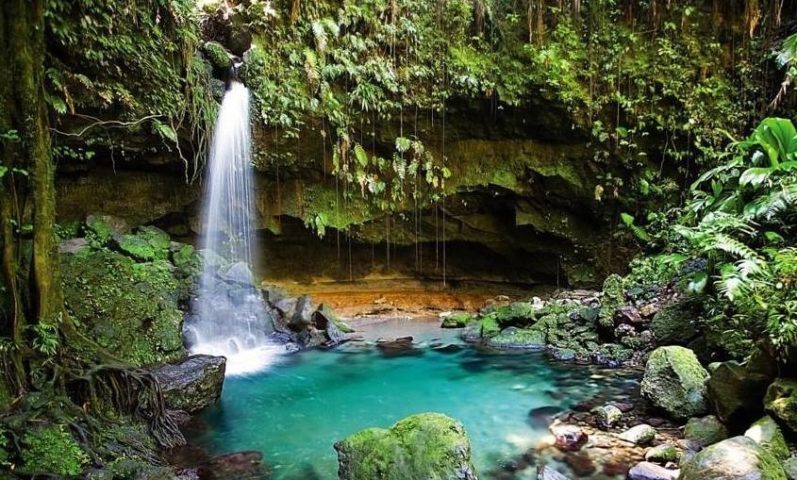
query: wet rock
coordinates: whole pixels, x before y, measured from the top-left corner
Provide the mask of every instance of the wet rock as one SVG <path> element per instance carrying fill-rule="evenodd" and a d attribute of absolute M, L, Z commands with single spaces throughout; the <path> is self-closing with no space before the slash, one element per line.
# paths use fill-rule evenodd
<path fill-rule="evenodd" d="M 792 456 L 784 462 L 783 468 L 787 476 L 788 480 L 797 480 L 797 456 Z"/>
<path fill-rule="evenodd" d="M 575 350 L 567 348 L 552 347 L 549 351 L 553 358 L 559 361 L 574 361 L 577 357 L 577 353 Z"/>
<path fill-rule="evenodd" d="M 197 469 L 200 478 L 210 480 L 247 479 L 262 478 L 264 474 L 262 463 L 262 453 L 254 451 L 246 451 L 222 455 L 214 457 L 208 462 L 204 464 Z"/>
<path fill-rule="evenodd" d="M 222 357 L 216 357 L 208 355 L 193 355 L 178 363 L 165 365 L 155 369 L 152 372 L 161 385 L 165 400 L 169 408 L 193 413 L 216 403 L 220 397 L 224 378 L 226 359 Z"/>
<path fill-rule="evenodd" d="M 386 480 L 422 479 L 426 478 L 476 480 L 477 476 L 471 461 L 471 447 L 466 432 L 459 422 L 447 416 L 437 413 L 424 413 L 405 418 L 388 429 L 371 428 L 360 431 L 335 444 L 339 465 L 338 475 L 341 480 L 381 479 Z"/>
<path fill-rule="evenodd" d="M 322 304 L 312 315 L 312 322 L 316 329 L 320 330 L 325 332 L 327 339 L 325 346 L 329 347 L 338 345 L 348 340 L 347 333 L 351 333 L 353 330 L 345 324 L 339 321 L 337 316 L 331 308 Z"/>
<path fill-rule="evenodd" d="M 307 349 L 319 347 L 325 345 L 328 341 L 326 333 L 323 331 L 319 330 L 312 326 L 308 326 L 300 331 L 296 336 L 299 344 L 303 349 Z"/>
<path fill-rule="evenodd" d="M 707 371 L 703 368 L 694 353 L 687 348 L 676 346 L 660 347 L 653 351 L 648 360 L 641 385 L 641 394 L 653 405 L 667 412 L 670 416 L 680 419 L 702 414 L 707 411 L 707 392 L 705 383 L 709 376 Z"/>
<path fill-rule="evenodd" d="M 634 404 L 629 402 L 614 402 L 613 405 L 617 408 L 623 413 L 628 413 L 634 410 Z"/>
<path fill-rule="evenodd" d="M 601 306 L 598 320 L 601 326 L 605 328 L 614 328 L 615 311 L 622 306 L 625 301 L 625 294 L 623 286 L 623 278 L 616 274 L 611 274 L 605 280 L 602 289 L 603 295 L 601 299 Z"/>
<path fill-rule="evenodd" d="M 482 339 L 481 331 L 482 321 L 478 321 L 469 324 L 464 328 L 460 335 L 463 341 L 470 343 L 479 343 Z"/>
<path fill-rule="evenodd" d="M 578 426 L 558 423 L 555 423 L 548 428 L 554 436 L 555 441 L 554 445 L 561 451 L 577 451 L 587 442 L 588 436 L 586 432 Z"/>
<path fill-rule="evenodd" d="M 544 348 L 546 344 L 545 333 L 539 330 L 527 329 L 521 329 L 514 327 L 510 327 L 503 330 L 499 334 L 488 339 L 486 344 L 491 347 L 499 349 L 511 349 L 538 350 Z"/>
<path fill-rule="evenodd" d="M 537 480 L 569 480 L 569 478 L 561 473 L 547 466 L 540 466 L 537 470 Z"/>
<path fill-rule="evenodd" d="M 627 478 L 630 480 L 676 480 L 679 476 L 679 470 L 671 470 L 650 462 L 640 462 L 629 470 Z"/>
<path fill-rule="evenodd" d="M 769 386 L 764 398 L 765 410 L 776 419 L 780 420 L 783 424 L 794 432 L 797 432 L 797 379 L 782 378 L 778 378 Z"/>
<path fill-rule="evenodd" d="M 746 437 L 750 438 L 763 448 L 771 453 L 774 457 L 780 461 L 786 460 L 789 456 L 789 450 L 782 432 L 776 422 L 769 416 L 765 416 L 754 423 L 744 434 Z"/>
<path fill-rule="evenodd" d="M 623 323 L 636 324 L 640 324 L 645 322 L 637 308 L 633 306 L 624 306 L 617 310 L 615 315 L 616 321 Z"/>
<path fill-rule="evenodd" d="M 608 429 L 613 427 L 621 420 L 623 415 L 620 409 L 613 405 L 606 405 L 604 406 L 596 407 L 591 412 L 595 417 L 596 422 L 599 427 L 603 429 Z"/>
<path fill-rule="evenodd" d="M 314 310 L 311 298 L 304 294 L 303 296 L 299 297 L 296 303 L 294 311 L 289 323 L 290 327 L 297 331 L 301 330 L 312 323 L 312 317 Z"/>
<path fill-rule="evenodd" d="M 772 455 L 757 444 L 753 440 L 743 436 L 728 439 L 710 446 L 698 453 L 682 466 L 680 480 L 785 480 L 786 476 L 782 467 Z"/>
<path fill-rule="evenodd" d="M 413 344 L 413 337 L 408 336 L 406 337 L 401 337 L 394 339 L 378 339 L 376 345 L 383 355 L 387 356 L 416 355 L 421 353 L 421 351 L 416 349 Z"/>
<path fill-rule="evenodd" d="M 654 428 L 646 424 L 641 424 L 633 427 L 618 435 L 618 437 L 625 441 L 638 445 L 647 445 L 654 441 L 657 432 Z"/>
<path fill-rule="evenodd" d="M 676 447 L 670 444 L 661 444 L 648 449 L 644 456 L 646 461 L 660 464 L 677 463 L 680 458 L 680 452 Z"/>
<path fill-rule="evenodd" d="M 715 416 L 710 415 L 700 418 L 693 418 L 689 420 L 684 428 L 684 435 L 685 439 L 690 440 L 701 447 L 704 447 L 716 443 L 728 438 L 729 434 L 727 427 Z"/>
<path fill-rule="evenodd" d="M 441 345 L 433 347 L 432 350 L 439 353 L 446 354 L 455 354 L 461 352 L 464 348 L 463 346 L 455 344 L 444 344 L 446 345 Z"/>
<path fill-rule="evenodd" d="M 585 452 L 580 452 L 576 453 L 568 453 L 565 457 L 565 462 L 575 475 L 579 477 L 583 477 L 588 476 L 595 472 L 597 469 L 591 458 Z"/>
<path fill-rule="evenodd" d="M 734 361 L 720 363 L 713 371 L 707 383 L 707 390 L 713 407 L 719 418 L 734 425 L 743 425 L 759 417 L 763 412 L 763 398 L 770 381 L 767 376 L 751 371 Z"/>

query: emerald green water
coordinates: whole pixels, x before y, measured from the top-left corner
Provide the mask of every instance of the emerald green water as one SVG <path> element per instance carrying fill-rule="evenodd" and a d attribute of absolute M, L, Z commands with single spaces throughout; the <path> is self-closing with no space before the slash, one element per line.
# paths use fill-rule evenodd
<path fill-rule="evenodd" d="M 363 428 L 374 426 L 388 427 L 405 416 L 426 411 L 440 412 L 461 420 L 471 439 L 475 464 L 482 478 L 497 478 L 490 471 L 498 470 L 530 449 L 548 433 L 545 422 L 530 422 L 529 411 L 541 407 L 568 408 L 585 399 L 633 390 L 637 380 L 621 372 L 552 362 L 543 353 L 501 354 L 479 351 L 463 344 L 457 337 L 458 331 L 438 329 L 436 323 L 394 320 L 365 328 L 363 341 L 350 343 L 330 351 L 311 351 L 284 357 L 267 371 L 253 375 L 226 378 L 221 402 L 204 415 L 208 427 L 195 441 L 216 453 L 259 449 L 274 479 L 336 479 L 337 463 L 333 443 Z M 379 337 L 396 337 L 407 334 L 414 335 L 417 348 L 408 355 L 386 357 L 372 342 Z M 533 478 L 534 468 L 529 468 L 508 478 Z"/>

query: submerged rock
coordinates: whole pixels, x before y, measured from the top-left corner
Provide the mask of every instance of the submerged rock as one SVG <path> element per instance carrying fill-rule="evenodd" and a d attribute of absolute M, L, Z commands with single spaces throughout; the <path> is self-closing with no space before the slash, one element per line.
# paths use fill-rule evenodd
<path fill-rule="evenodd" d="M 207 355 L 194 355 L 174 364 L 168 364 L 157 368 L 152 371 L 153 375 L 158 379 L 168 407 L 192 413 L 198 411 L 216 403 L 221 396 L 226 362 L 226 358 Z"/>
<path fill-rule="evenodd" d="M 777 459 L 749 438 L 742 436 L 728 439 L 710 446 L 697 454 L 682 466 L 680 480 L 787 480 L 783 469 Z"/>
<path fill-rule="evenodd" d="M 674 418 L 687 418 L 691 416 L 700 415 L 707 411 L 707 391 L 705 383 L 709 376 L 707 371 L 703 368 L 694 353 L 687 348 L 676 346 L 667 346 L 656 349 L 649 357 L 641 385 L 641 393 L 653 405 L 665 411 Z"/>
<path fill-rule="evenodd" d="M 466 432 L 459 422 L 447 416 L 437 413 L 422 413 L 405 418 L 388 429 L 371 428 L 360 431 L 335 444 L 339 465 L 338 475 L 341 480 L 370 480 L 374 479 L 391 480 L 422 479 L 457 480 L 477 480 L 477 475 L 471 461 L 471 447 Z"/>

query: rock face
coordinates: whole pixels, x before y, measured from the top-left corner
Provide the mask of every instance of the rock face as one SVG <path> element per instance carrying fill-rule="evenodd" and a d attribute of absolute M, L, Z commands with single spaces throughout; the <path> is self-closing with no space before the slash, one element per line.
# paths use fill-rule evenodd
<path fill-rule="evenodd" d="M 208 355 L 194 355 L 178 363 L 165 365 L 153 370 L 153 374 L 158 378 L 168 406 L 173 409 L 177 409 L 192 413 L 205 408 L 217 402 L 221 395 L 226 363 L 225 357 L 216 357 Z"/>
<path fill-rule="evenodd" d="M 708 447 L 697 454 L 690 460 L 683 465 L 680 480 L 786 480 L 786 475 L 778 460 L 748 437 L 739 436 L 731 438 Z"/>
<path fill-rule="evenodd" d="M 732 424 L 745 424 L 759 417 L 763 411 L 763 399 L 769 380 L 767 376 L 759 373 L 752 372 L 736 362 L 730 361 L 722 363 L 713 370 L 707 385 L 710 400 L 719 418 Z"/>
<path fill-rule="evenodd" d="M 707 411 L 707 391 L 705 383 L 709 376 L 707 372 L 701 365 L 693 352 L 687 348 L 676 346 L 669 346 L 656 349 L 649 357 L 641 385 L 641 392 L 644 397 L 655 406 L 663 410 L 674 418 L 687 418 L 691 416 L 701 415 Z"/>
<path fill-rule="evenodd" d="M 778 378 L 768 387 L 764 400 L 765 408 L 767 412 L 784 423 L 789 428 L 793 431 L 797 432 L 797 379 Z"/>
<path fill-rule="evenodd" d="M 765 416 L 757 421 L 745 432 L 745 436 L 752 439 L 763 448 L 771 453 L 774 457 L 780 461 L 786 460 L 789 456 L 789 450 L 782 432 L 777 424 L 771 417 Z"/>
<path fill-rule="evenodd" d="M 338 454 L 339 468 L 338 474 L 341 480 L 370 480 L 374 479 L 393 480 L 418 479 L 451 480 L 476 480 L 477 476 L 470 458 L 471 452 L 469 439 L 462 425 L 454 419 L 438 413 L 424 413 L 408 417 L 398 422 L 389 429 L 371 428 L 358 432 L 334 445 Z"/>

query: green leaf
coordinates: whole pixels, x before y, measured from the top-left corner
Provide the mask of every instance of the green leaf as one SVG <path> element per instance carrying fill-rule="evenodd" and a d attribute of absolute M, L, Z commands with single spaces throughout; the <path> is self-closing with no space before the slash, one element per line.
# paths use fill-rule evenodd
<path fill-rule="evenodd" d="M 626 227 L 631 227 L 629 226 L 633 225 L 635 220 L 633 216 L 627 213 L 624 212 L 620 214 L 620 216 L 621 220 Z"/>
<path fill-rule="evenodd" d="M 159 121 L 153 121 L 153 125 L 156 131 L 161 137 L 169 140 L 175 143 L 178 143 L 178 138 L 176 133 L 174 129 L 169 125 Z"/>
<path fill-rule="evenodd" d="M 354 151 L 355 157 L 359 165 L 363 167 L 367 166 L 368 162 L 368 156 L 366 152 L 360 144 L 356 144 L 354 147 Z"/>
<path fill-rule="evenodd" d="M 751 185 L 755 187 L 759 186 L 765 182 L 775 170 L 771 167 L 752 167 L 743 172 L 739 179 L 739 184 L 743 186 L 746 185 Z"/>
<path fill-rule="evenodd" d="M 397 137 L 395 143 L 397 152 L 403 153 L 409 150 L 411 145 L 411 141 L 407 138 L 403 137 Z"/>
<path fill-rule="evenodd" d="M 687 285 L 687 289 L 690 293 L 699 294 L 703 293 L 707 284 L 708 279 L 708 275 L 704 272 L 695 272 L 689 277 Z"/>

